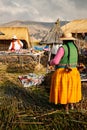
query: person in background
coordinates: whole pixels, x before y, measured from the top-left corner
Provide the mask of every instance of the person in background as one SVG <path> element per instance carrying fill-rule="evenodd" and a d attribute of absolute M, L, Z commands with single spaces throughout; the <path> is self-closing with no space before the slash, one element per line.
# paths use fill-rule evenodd
<path fill-rule="evenodd" d="M 69 107 L 71 107 L 71 109 L 74 109 L 74 104 L 80 101 L 82 97 L 81 88 L 81 81 L 80 74 L 77 68 L 78 58 L 78 53 L 76 45 L 74 44 L 74 40 L 76 40 L 72 35 L 71 33 L 67 33 L 61 38 L 60 38 L 63 42 L 63 44 L 58 50 L 55 56 L 49 63 L 51 66 L 56 66 L 56 70 L 54 72 L 52 76 L 50 92 L 49 102 L 56 104 L 63 104 L 65 107 L 67 113 L 69 113 Z"/>
<path fill-rule="evenodd" d="M 23 48 L 23 45 L 22 41 L 21 41 L 14 35 L 12 38 L 12 40 L 10 44 L 9 49 L 11 51 L 18 51 Z"/>
<path fill-rule="evenodd" d="M 57 50 L 60 49 L 58 48 L 62 46 L 62 43 L 58 44 L 53 44 L 51 51 L 51 59 L 54 58 L 55 54 L 56 56 Z"/>

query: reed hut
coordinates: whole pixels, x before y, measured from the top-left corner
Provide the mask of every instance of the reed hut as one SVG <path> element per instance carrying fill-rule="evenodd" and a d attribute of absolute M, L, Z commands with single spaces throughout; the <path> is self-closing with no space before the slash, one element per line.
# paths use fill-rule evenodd
<path fill-rule="evenodd" d="M 74 20 L 70 22 L 63 26 L 62 27 L 61 29 L 63 30 L 61 31 L 74 33 L 80 34 L 85 33 L 87 34 L 87 19 L 77 19 L 79 20 Z"/>
<path fill-rule="evenodd" d="M 51 50 L 55 50 L 55 52 L 58 48 L 58 44 L 61 44 L 63 42 L 60 40 L 60 36 L 61 37 L 63 33 L 60 26 L 60 23 L 59 18 L 55 23 L 54 25 L 50 30 L 45 36 L 45 38 L 44 36 L 40 42 L 41 45 L 45 44 L 48 45 L 50 50 L 48 56 L 48 61 L 50 61 L 50 60 L 54 54 L 52 54 L 53 51 Z M 48 72 L 48 66 L 49 66 L 47 63 L 47 74 Z"/>
<path fill-rule="evenodd" d="M 54 44 L 58 44 L 61 43 L 60 39 L 59 39 L 62 35 L 63 34 L 62 30 L 60 26 L 60 23 L 59 18 L 55 23 L 54 25 L 50 30 L 42 39 L 40 42 L 40 44 L 49 44 L 47 45 L 52 44 L 50 45 Z"/>
<path fill-rule="evenodd" d="M 76 43 L 79 49 L 87 48 L 87 19 L 76 19 L 78 20 L 74 20 L 63 26 L 61 28 L 63 32 L 71 32 L 74 37 L 78 39 L 77 43 Z"/>
<path fill-rule="evenodd" d="M 30 48 L 32 46 L 31 43 L 29 32 L 27 28 L 28 27 L 0 27 L 0 33 L 1 31 L 0 40 L 0 51 L 1 51 L 5 50 L 3 51 L 8 50 L 10 43 L 12 39 L 12 36 L 14 35 L 18 36 L 16 37 L 21 40 L 24 44 L 23 48 L 26 49 Z"/>

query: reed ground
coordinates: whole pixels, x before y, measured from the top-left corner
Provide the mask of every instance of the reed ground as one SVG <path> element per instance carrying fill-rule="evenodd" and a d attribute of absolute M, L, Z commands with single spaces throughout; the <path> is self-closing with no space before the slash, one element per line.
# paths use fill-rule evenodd
<path fill-rule="evenodd" d="M 81 101 L 75 105 L 75 109 L 74 110 L 70 110 L 69 114 L 66 114 L 64 107 L 65 106 L 59 105 L 61 104 L 56 105 L 49 103 L 49 95 L 50 81 L 51 75 L 50 73 L 46 75 L 45 80 L 41 85 L 24 88 L 20 82 L 18 78 L 18 76 L 23 74 L 27 74 L 30 72 L 40 73 L 44 73 L 46 70 L 46 63 L 43 67 L 43 65 L 40 65 L 39 68 L 37 63 L 33 61 L 29 64 L 25 64 L 24 66 L 20 66 L 19 64 L 15 63 L 15 64 L 10 62 L 6 63 L 1 63 L 0 66 L 0 130 L 63 130 L 61 129 L 68 130 L 86 130 L 87 128 L 87 83 L 83 82 L 82 85 L 82 91 L 83 97 Z M 43 61 L 45 60 L 46 62 L 46 58 L 44 59 L 43 57 Z"/>

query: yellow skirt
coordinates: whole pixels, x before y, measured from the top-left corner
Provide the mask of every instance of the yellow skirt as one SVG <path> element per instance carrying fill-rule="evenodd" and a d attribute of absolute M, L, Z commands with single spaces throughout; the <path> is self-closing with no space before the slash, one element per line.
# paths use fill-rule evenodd
<path fill-rule="evenodd" d="M 77 68 L 72 68 L 72 71 L 68 72 L 66 72 L 64 68 L 60 68 L 56 70 L 53 75 L 52 78 L 51 86 L 50 91 L 50 97 L 49 101 L 56 104 L 60 103 L 60 104 L 75 103 L 80 101 L 82 97 L 81 90 L 81 81 L 79 71 L 78 72 Z"/>

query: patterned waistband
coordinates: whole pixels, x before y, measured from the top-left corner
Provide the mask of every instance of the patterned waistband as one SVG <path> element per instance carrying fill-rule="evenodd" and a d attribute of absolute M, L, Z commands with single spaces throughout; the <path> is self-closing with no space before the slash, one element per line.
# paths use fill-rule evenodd
<path fill-rule="evenodd" d="M 66 64 L 64 65 L 56 65 L 56 69 L 59 68 L 66 68 Z M 72 68 L 76 68 L 77 65 L 75 64 L 70 64 L 69 67 Z"/>

